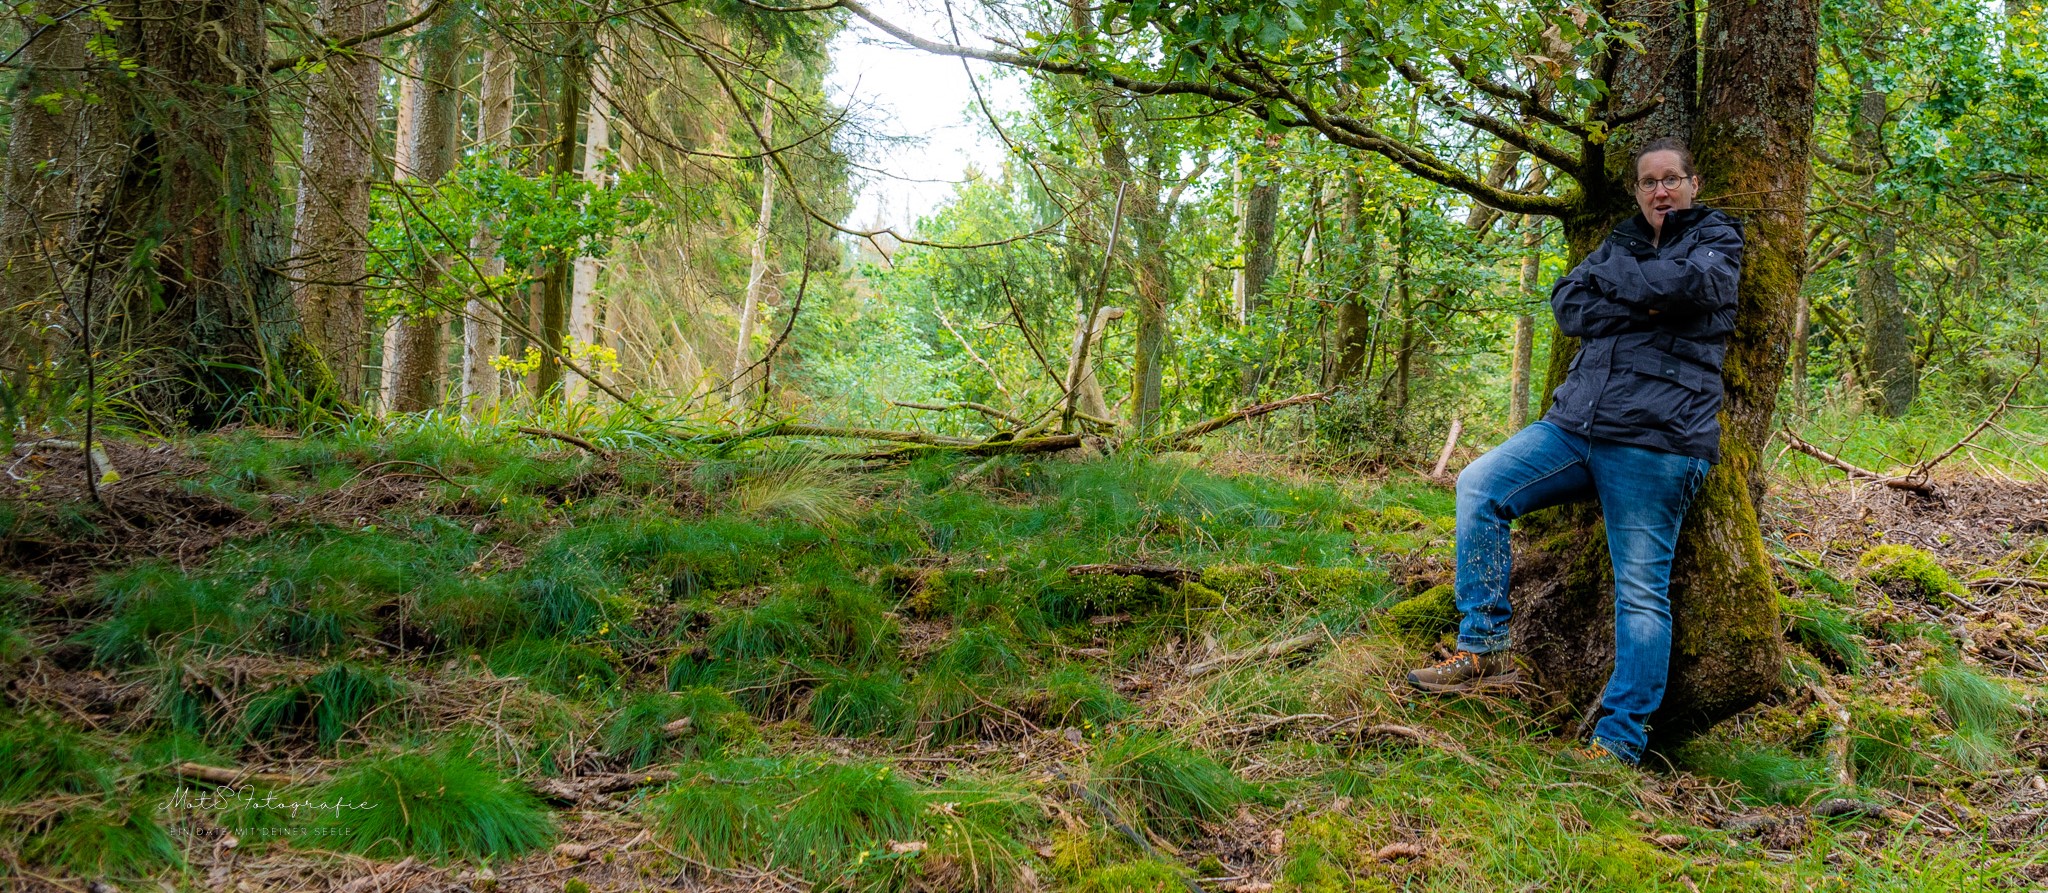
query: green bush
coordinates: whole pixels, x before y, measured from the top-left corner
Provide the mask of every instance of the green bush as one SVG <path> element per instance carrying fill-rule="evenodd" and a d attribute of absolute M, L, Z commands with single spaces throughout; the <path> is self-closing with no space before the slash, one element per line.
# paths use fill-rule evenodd
<path fill-rule="evenodd" d="M 546 806 L 520 784 L 454 748 L 418 753 L 408 753 L 362 761 L 318 789 L 316 800 L 346 804 L 320 820 L 336 834 L 331 839 L 346 849 L 380 859 L 409 855 L 436 861 L 452 858 L 508 858 L 533 849 L 552 839 L 555 827 Z"/>

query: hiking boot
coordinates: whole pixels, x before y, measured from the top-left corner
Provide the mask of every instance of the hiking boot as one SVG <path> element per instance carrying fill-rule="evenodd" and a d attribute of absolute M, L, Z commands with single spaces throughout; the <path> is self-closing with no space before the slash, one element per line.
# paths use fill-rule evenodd
<path fill-rule="evenodd" d="M 1569 754 L 1577 760 L 1579 764 L 1576 768 L 1595 770 L 1618 768 L 1631 768 L 1635 765 L 1610 749 L 1597 739 L 1593 739 L 1587 745 L 1569 750 Z"/>
<path fill-rule="evenodd" d="M 1523 681 L 1519 662 L 1506 652 L 1475 653 L 1460 651 L 1453 656 L 1430 667 L 1410 671 L 1406 678 L 1411 686 L 1421 691 L 1435 693 L 1451 693 L 1515 687 Z"/>

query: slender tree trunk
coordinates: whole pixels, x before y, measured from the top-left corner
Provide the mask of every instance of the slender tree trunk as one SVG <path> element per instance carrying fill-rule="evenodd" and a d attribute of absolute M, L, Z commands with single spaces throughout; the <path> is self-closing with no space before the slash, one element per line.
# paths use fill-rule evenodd
<path fill-rule="evenodd" d="M 1338 303 L 1335 327 L 1335 359 L 1329 364 L 1322 386 L 1326 391 L 1350 380 L 1362 370 L 1371 341 L 1371 305 L 1378 290 L 1377 283 L 1376 236 L 1363 214 L 1364 188 L 1362 177 L 1354 173 L 1347 176 L 1346 190 L 1341 214 L 1349 253 L 1345 279 L 1347 286 Z"/>
<path fill-rule="evenodd" d="M 1525 312 L 1515 314 L 1511 352 L 1509 430 L 1518 431 L 1529 424 L 1530 403 L 1529 399 L 1530 381 L 1533 365 L 1533 344 L 1534 320 L 1531 314 Z M 1523 301 L 1532 305 L 1540 300 L 1540 275 L 1543 234 L 1540 219 L 1526 216 L 1523 220 L 1523 254 L 1520 265 L 1520 284 Z"/>
<path fill-rule="evenodd" d="M 361 398 L 366 341 L 364 280 L 367 274 L 370 183 L 379 139 L 378 40 L 327 58 L 325 70 L 313 76 L 304 116 L 300 177 L 293 234 L 291 274 L 295 280 L 294 297 L 309 344 L 329 361 L 339 398 L 352 404 Z M 388 0 L 322 0 L 318 13 L 322 33 L 336 39 L 362 34 L 384 25 Z"/>
<path fill-rule="evenodd" d="M 491 363 L 500 354 L 503 326 L 498 314 L 510 312 L 504 301 L 493 307 L 490 292 L 480 289 L 465 302 L 461 405 L 466 416 L 493 408 L 500 399 L 500 373 Z M 487 156 L 501 161 L 510 146 L 515 84 L 512 49 L 493 41 L 484 50 L 477 142 Z M 499 252 L 501 240 L 489 222 L 476 234 L 470 254 L 480 259 L 484 277 L 494 280 L 505 272 L 505 260 Z"/>
<path fill-rule="evenodd" d="M 600 27 L 597 53 L 589 63 L 590 93 L 586 107 L 581 177 L 592 185 L 602 185 L 607 177 L 607 156 L 610 151 L 609 69 L 616 54 L 616 38 L 613 29 Z M 577 350 L 586 350 L 599 345 L 596 329 L 596 284 L 600 268 L 599 258 L 583 254 L 574 260 L 568 319 L 568 335 Z M 586 397 L 589 384 L 580 376 L 571 376 L 565 383 L 565 399 L 578 402 Z M 585 369 L 597 370 L 595 363 L 585 363 Z"/>
<path fill-rule="evenodd" d="M 761 173 L 761 194 L 751 249 L 749 277 L 740 318 L 731 377 L 730 405 L 735 411 L 743 409 L 751 398 L 754 385 L 760 378 L 756 370 L 749 369 L 753 364 L 753 343 L 760 307 L 771 285 L 768 251 L 774 205 L 774 165 L 764 158 Z M 764 97 L 761 113 L 761 132 L 764 139 L 772 139 L 773 103 Z"/>
<path fill-rule="evenodd" d="M 92 198 L 80 189 L 102 181 L 123 160 L 112 136 L 107 111 L 85 100 L 87 40 L 102 31 L 93 20 L 80 14 L 49 25 L 41 38 L 21 49 L 10 98 L 11 125 L 5 157 L 4 186 L 0 186 L 0 367 L 14 383 L 45 375 L 63 352 L 76 323 L 65 318 L 85 216 L 75 213 Z M 16 24 L 25 36 L 44 27 L 25 7 Z"/>
<path fill-rule="evenodd" d="M 405 135 L 406 155 L 412 168 L 407 182 L 431 188 L 454 167 L 460 121 L 461 94 L 456 72 L 462 57 L 461 24 L 451 4 L 416 46 L 420 61 L 420 76 L 414 87 L 415 100 L 410 130 Z M 447 320 L 438 306 L 427 305 L 420 312 L 397 319 L 386 341 L 388 351 L 383 369 L 388 412 L 419 412 L 441 404 L 446 360 L 444 342 Z M 445 254 L 426 261 L 415 285 L 424 296 L 440 287 L 449 258 Z"/>
<path fill-rule="evenodd" d="M 1857 293 L 1863 333 L 1862 367 L 1870 376 L 1862 381 L 1864 403 L 1886 417 L 1896 417 L 1905 413 L 1917 395 L 1918 379 L 1911 322 L 1900 292 L 1895 265 L 1898 237 L 1896 227 L 1883 214 L 1871 214 L 1858 250 Z M 1854 160 L 1861 165 L 1878 166 L 1884 163 L 1883 125 L 1886 114 L 1887 94 L 1867 84 L 1861 90 L 1858 112 L 1852 119 L 1851 140 Z M 1857 190 L 1860 198 L 1874 208 L 1879 206 L 1875 174 L 1859 179 Z"/>
<path fill-rule="evenodd" d="M 568 293 L 571 283 L 571 261 L 566 255 L 560 255 L 545 274 L 542 284 L 538 334 L 545 343 L 542 348 L 545 358 L 539 367 L 534 386 L 541 399 L 555 399 L 561 396 L 560 387 L 565 370 L 554 351 L 566 350 L 566 324 Z M 555 122 L 559 128 L 552 171 L 558 178 L 572 172 L 578 156 L 578 119 L 582 104 L 581 92 L 587 77 L 584 70 L 587 59 L 578 52 L 563 57 L 561 90 Z"/>
<path fill-rule="evenodd" d="M 1414 339 L 1412 312 L 1410 210 L 1403 206 L 1397 214 L 1396 256 L 1394 270 L 1395 310 L 1398 327 L 1398 337 L 1393 358 L 1394 372 L 1384 396 L 1392 410 L 1396 429 L 1397 444 L 1409 397 Z"/>
<path fill-rule="evenodd" d="M 1811 305 L 1809 296 L 1802 290 L 1796 301 L 1794 313 L 1791 355 L 1791 378 L 1790 389 L 1793 395 L 1795 412 L 1803 415 L 1808 409 L 1808 355 L 1811 320 Z"/>
<path fill-rule="evenodd" d="M 1276 228 L 1279 203 L 1279 182 L 1271 156 L 1280 146 L 1278 135 L 1269 135 L 1265 142 L 1266 152 L 1241 161 L 1239 173 L 1247 182 L 1238 233 L 1242 264 L 1234 277 L 1233 290 L 1240 327 L 1250 327 L 1266 308 L 1265 289 L 1276 266 Z M 1249 398 L 1255 396 L 1263 382 L 1266 367 L 1261 359 L 1252 359 L 1242 372 L 1242 396 Z"/>

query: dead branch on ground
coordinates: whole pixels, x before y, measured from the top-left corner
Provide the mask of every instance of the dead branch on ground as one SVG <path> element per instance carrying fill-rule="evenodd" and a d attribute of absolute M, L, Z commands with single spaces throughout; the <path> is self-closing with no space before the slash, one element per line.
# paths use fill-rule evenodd
<path fill-rule="evenodd" d="M 1311 633 L 1239 651 L 1227 653 L 1218 657 L 1188 665 L 1183 671 L 1189 678 L 1196 677 L 1219 668 L 1251 659 L 1272 659 L 1290 655 L 1327 640 L 1327 635 L 1320 633 Z"/>
<path fill-rule="evenodd" d="M 1329 390 L 1298 395 L 1269 403 L 1253 405 L 1150 439 L 1147 444 L 1157 449 L 1170 451 L 1184 448 L 1188 443 L 1201 436 L 1231 425 L 1267 414 L 1287 407 L 1325 401 L 1329 395 Z"/>
<path fill-rule="evenodd" d="M 2011 406 L 2011 401 L 2021 386 L 2040 366 L 2042 357 L 2038 348 L 2033 362 L 2026 372 L 2016 377 L 1995 409 L 1970 432 L 1938 455 L 1915 464 L 1903 473 L 1887 475 L 1857 466 L 1802 439 L 1787 424 L 1779 432 L 1791 448 L 1838 469 L 1853 477 L 1867 479 L 1885 486 L 1925 494 L 1934 492 L 1928 478 L 1934 468 L 1971 443 L 1998 420 Z"/>
<path fill-rule="evenodd" d="M 552 439 L 575 446 L 601 458 L 608 458 L 608 452 L 587 439 L 571 434 L 534 427 L 526 426 L 519 426 L 514 429 L 523 434 Z"/>

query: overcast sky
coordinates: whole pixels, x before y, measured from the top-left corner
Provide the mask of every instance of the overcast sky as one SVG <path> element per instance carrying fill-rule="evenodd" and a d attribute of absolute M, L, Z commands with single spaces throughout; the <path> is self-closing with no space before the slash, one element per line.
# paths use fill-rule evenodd
<path fill-rule="evenodd" d="M 986 131 L 968 71 L 980 82 L 982 95 L 999 115 L 1023 106 L 1023 82 L 1016 76 L 992 71 L 991 65 L 931 54 L 902 45 L 866 23 L 857 20 L 831 44 L 833 68 L 826 85 L 833 101 L 852 110 L 860 126 L 885 140 L 847 142 L 857 164 L 867 166 L 854 172 L 862 185 L 858 202 L 847 222 L 858 227 L 878 222 L 904 232 L 949 196 L 970 165 L 991 172 L 1001 163 L 1003 145 Z M 937 0 L 873 0 L 868 5 L 879 16 L 927 38 L 951 41 L 945 5 Z M 963 6 L 959 27 L 963 43 L 987 46 L 975 36 Z"/>

